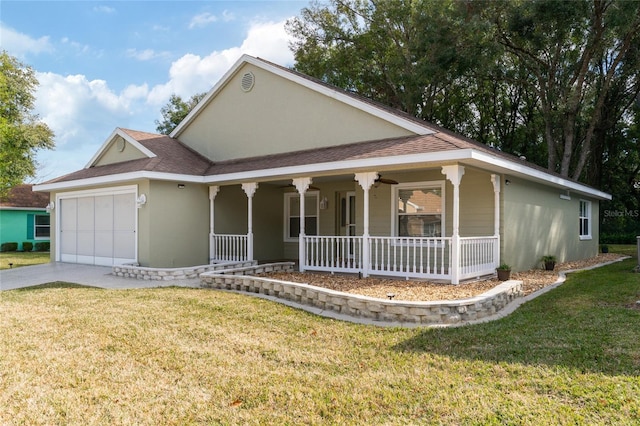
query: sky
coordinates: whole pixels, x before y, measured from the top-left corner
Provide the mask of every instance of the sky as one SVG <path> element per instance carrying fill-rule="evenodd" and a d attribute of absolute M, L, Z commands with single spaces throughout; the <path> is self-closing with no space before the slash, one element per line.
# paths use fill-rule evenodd
<path fill-rule="evenodd" d="M 283 66 L 293 66 L 293 54 L 289 48 L 290 38 L 284 30 L 286 20 L 300 15 L 300 10 L 308 5 L 309 1 L 98 1 L 13 1 L 1 0 L 0 5 L 0 48 L 34 70 L 39 83 L 36 95 L 35 114 L 55 132 L 55 151 L 39 151 L 37 158 L 40 165 L 34 182 L 42 182 L 82 169 L 117 127 L 156 133 L 156 120 L 161 119 L 160 111 L 173 92 L 186 100 L 195 94 L 209 91 L 230 67 L 244 54 L 260 57 Z"/>

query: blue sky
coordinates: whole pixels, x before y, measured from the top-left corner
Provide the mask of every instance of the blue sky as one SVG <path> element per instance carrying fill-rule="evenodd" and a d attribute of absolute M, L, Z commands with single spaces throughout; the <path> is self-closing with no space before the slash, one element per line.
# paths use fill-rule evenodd
<path fill-rule="evenodd" d="M 55 133 L 56 150 L 39 153 L 38 160 L 41 165 L 36 181 L 44 181 L 83 168 L 96 151 L 116 127 L 154 132 L 161 107 L 165 105 L 173 92 L 187 99 L 193 94 L 208 91 L 242 54 L 257 56 L 285 66 L 293 65 L 293 55 L 288 46 L 289 39 L 284 29 L 284 21 L 299 14 L 309 1 L 3 1 L 0 5 L 0 47 L 34 69 L 40 84 L 37 92 L 36 113 Z"/>

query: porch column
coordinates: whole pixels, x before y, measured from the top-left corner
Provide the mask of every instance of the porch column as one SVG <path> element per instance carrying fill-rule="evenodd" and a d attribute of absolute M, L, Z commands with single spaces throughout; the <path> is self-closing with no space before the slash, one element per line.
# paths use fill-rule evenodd
<path fill-rule="evenodd" d="M 461 252 L 460 246 L 459 223 L 459 188 L 462 177 L 464 174 L 464 167 L 457 164 L 456 165 L 444 166 L 442 168 L 442 172 L 453 185 L 453 227 L 451 249 L 451 272 L 451 283 L 455 285 L 459 284 Z"/>
<path fill-rule="evenodd" d="M 378 172 L 367 172 L 365 173 L 356 173 L 355 178 L 364 191 L 364 200 L 363 223 L 364 227 L 363 234 L 362 261 L 363 265 L 361 265 L 362 273 L 363 277 L 367 278 L 370 264 L 370 248 L 369 241 L 370 237 L 369 232 L 369 190 L 378 177 Z"/>
<path fill-rule="evenodd" d="M 215 243 L 215 239 L 214 208 L 214 201 L 216 196 L 219 191 L 219 186 L 210 186 L 209 189 L 210 211 L 210 223 L 209 242 L 210 248 L 209 261 L 210 265 L 217 256 Z"/>
<path fill-rule="evenodd" d="M 253 261 L 253 239 L 252 206 L 252 200 L 255 193 L 258 187 L 258 183 L 254 182 L 249 183 L 243 183 L 242 188 L 247 196 L 248 198 L 248 220 L 247 243 L 247 260 Z"/>
<path fill-rule="evenodd" d="M 497 240 L 494 247 L 494 261 L 496 268 L 500 263 L 500 201 L 501 181 L 500 176 L 496 174 L 491 174 L 491 181 L 493 185 L 494 193 L 494 236 L 497 237 Z"/>
<path fill-rule="evenodd" d="M 305 194 L 312 182 L 312 178 L 308 177 L 301 178 L 298 178 L 291 180 L 300 195 L 300 215 L 299 246 L 299 271 L 304 273 L 305 269 L 306 256 L 304 240 L 305 238 Z"/>

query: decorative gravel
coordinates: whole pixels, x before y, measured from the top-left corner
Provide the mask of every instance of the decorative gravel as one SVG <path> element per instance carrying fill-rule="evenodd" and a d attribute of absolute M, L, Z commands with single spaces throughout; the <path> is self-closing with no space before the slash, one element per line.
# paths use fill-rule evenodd
<path fill-rule="evenodd" d="M 479 295 L 491 289 L 500 283 L 494 276 L 490 276 L 483 280 L 466 281 L 456 286 L 442 282 L 390 279 L 374 277 L 360 278 L 351 274 L 336 274 L 309 272 L 301 273 L 297 272 L 287 273 L 278 272 L 262 275 L 271 278 L 287 281 L 303 283 L 339 291 L 378 298 L 387 299 L 389 294 L 395 295 L 393 300 L 417 301 L 450 300 L 463 299 Z M 554 283 L 559 279 L 558 271 L 580 269 L 619 259 L 623 255 L 607 253 L 586 260 L 557 264 L 554 271 L 546 271 L 542 269 L 535 269 L 510 274 L 512 279 L 523 281 L 523 293 L 527 295 Z"/>

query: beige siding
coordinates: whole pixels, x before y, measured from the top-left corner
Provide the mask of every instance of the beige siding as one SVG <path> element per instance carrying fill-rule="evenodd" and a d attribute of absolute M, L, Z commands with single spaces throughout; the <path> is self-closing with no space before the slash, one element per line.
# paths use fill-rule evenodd
<path fill-rule="evenodd" d="M 118 151 L 115 141 L 121 137 L 117 137 L 111 142 L 97 161 L 96 160 L 95 166 L 99 166 L 116 163 L 138 159 L 139 159 L 148 157 L 128 142 L 125 143 L 125 147 L 123 151 Z"/>
<path fill-rule="evenodd" d="M 151 181 L 147 204 L 139 210 L 147 210 L 145 219 L 149 224 L 149 253 L 148 264 L 140 262 L 142 266 L 161 267 L 176 267 L 208 264 L 209 205 L 208 194 L 208 187 L 204 185 L 186 184 L 181 190 L 176 182 Z"/>
<path fill-rule="evenodd" d="M 249 64 L 245 64 L 200 114 L 179 136 L 180 140 L 198 152 L 215 161 L 337 145 L 352 142 L 411 135 L 408 131 L 364 112 Z M 249 71 L 255 75 L 255 85 L 249 93 L 241 90 L 241 80 L 244 73 Z"/>
<path fill-rule="evenodd" d="M 504 218 L 503 261 L 509 264 L 516 270 L 524 270 L 540 266 L 540 258 L 545 255 L 555 255 L 559 262 L 569 261 L 596 256 L 598 251 L 598 220 L 599 216 L 598 201 L 571 194 L 571 200 L 564 200 L 560 198 L 561 191 L 541 185 L 510 177 L 510 185 L 504 186 Z M 579 202 L 581 198 L 592 202 L 592 240 L 579 240 Z"/>

